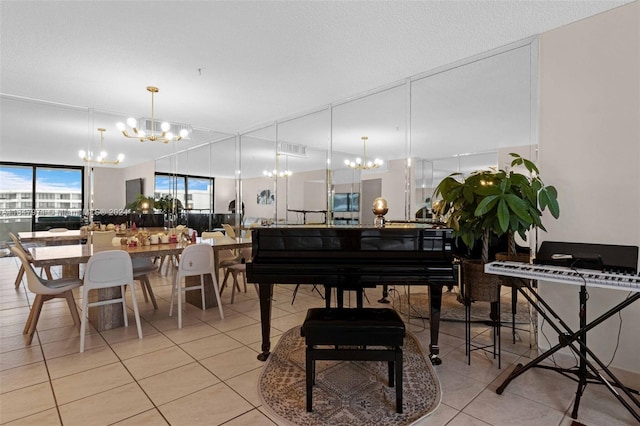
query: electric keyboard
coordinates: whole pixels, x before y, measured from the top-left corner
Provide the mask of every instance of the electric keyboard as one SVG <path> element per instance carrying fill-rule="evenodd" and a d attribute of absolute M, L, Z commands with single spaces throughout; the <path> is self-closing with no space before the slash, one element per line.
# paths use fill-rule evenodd
<path fill-rule="evenodd" d="M 485 273 L 510 277 L 518 291 L 535 309 L 548 325 L 557 333 L 559 342 L 525 365 L 517 364 L 515 368 L 495 391 L 501 395 L 510 382 L 533 367 L 554 370 L 577 382 L 578 386 L 571 417 L 577 418 L 581 397 L 588 383 L 603 384 L 622 405 L 640 422 L 640 402 L 637 398 L 638 391 L 625 386 L 587 345 L 587 333 L 640 299 L 640 277 L 637 273 L 639 247 L 633 246 L 544 241 L 536 254 L 535 264 L 506 261 L 496 261 L 485 265 Z M 532 284 L 530 280 L 537 280 L 576 285 L 579 293 L 578 308 L 579 328 L 575 329 L 569 326 L 543 298 Z M 590 287 L 597 287 L 627 291 L 631 293 L 613 307 L 596 317 L 587 319 L 587 302 L 589 298 L 587 291 Z M 541 363 L 563 348 L 567 348 L 579 358 L 577 367 L 565 368 Z"/>
<path fill-rule="evenodd" d="M 640 292 L 640 275 L 627 273 L 604 272 L 588 269 L 583 269 L 551 265 L 530 264 L 526 263 L 509 261 L 495 261 L 485 265 L 485 272 L 490 274 L 562 283 L 622 290 L 636 292 Z"/>

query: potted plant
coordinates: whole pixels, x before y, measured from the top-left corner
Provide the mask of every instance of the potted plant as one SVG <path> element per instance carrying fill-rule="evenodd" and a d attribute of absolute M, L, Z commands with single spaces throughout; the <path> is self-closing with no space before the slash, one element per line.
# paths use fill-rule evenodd
<path fill-rule="evenodd" d="M 148 197 L 142 194 L 138 194 L 135 200 L 125 206 L 125 209 L 138 213 L 142 213 L 146 211 L 153 210 L 155 205 L 154 199 L 152 197 Z"/>
<path fill-rule="evenodd" d="M 529 174 L 527 175 L 511 170 L 507 171 L 494 169 L 476 171 L 464 179 L 460 173 L 453 173 L 441 181 L 434 192 L 434 197 L 442 197 L 436 208 L 436 213 L 445 217 L 447 226 L 453 229 L 454 237 L 459 238 L 469 247 L 473 247 L 480 240 L 482 244 L 482 262 L 489 262 L 489 239 L 492 233 L 499 237 L 506 233 L 509 237 L 508 254 L 515 255 L 515 241 L 513 237 L 517 233 L 526 240 L 526 231 L 535 228 L 546 230 L 541 222 L 542 212 L 547 209 L 555 219 L 559 217 L 559 205 L 557 199 L 557 189 L 553 186 L 546 186 L 541 179 L 539 170 L 533 162 L 515 153 L 511 153 L 512 158 L 511 167 L 524 166 Z"/>
<path fill-rule="evenodd" d="M 172 227 L 174 223 L 181 214 L 183 207 L 181 200 L 173 197 L 172 195 L 167 194 L 155 200 L 154 204 L 156 208 L 162 211 L 165 215 L 170 225 Z"/>
<path fill-rule="evenodd" d="M 542 212 L 547 208 L 554 218 L 559 218 L 559 208 L 556 187 L 546 186 L 541 179 L 536 164 L 512 152 L 511 168 L 523 165 L 530 174 L 526 175 L 512 170 L 507 171 L 494 169 L 477 171 L 465 178 L 458 172 L 447 177 L 439 184 L 434 192 L 434 197 L 442 197 L 435 208 L 435 213 L 446 218 L 446 225 L 453 229 L 453 236 L 462 240 L 467 247 L 471 248 L 479 241 L 482 245 L 482 259 L 462 259 L 462 279 L 463 287 L 458 300 L 465 305 L 466 318 L 468 321 L 471 302 L 482 301 L 492 303 L 490 316 L 495 328 L 493 332 L 499 334 L 500 325 L 499 312 L 500 288 L 503 283 L 507 285 L 500 276 L 484 273 L 484 264 L 489 261 L 489 242 L 492 234 L 499 237 L 506 233 L 508 237 L 508 252 L 506 258 L 517 260 L 514 235 L 518 233 L 526 241 L 526 232 L 534 227 L 545 230 L 541 220 Z M 511 297 L 517 297 L 513 288 Z M 516 312 L 511 312 L 514 319 Z"/>

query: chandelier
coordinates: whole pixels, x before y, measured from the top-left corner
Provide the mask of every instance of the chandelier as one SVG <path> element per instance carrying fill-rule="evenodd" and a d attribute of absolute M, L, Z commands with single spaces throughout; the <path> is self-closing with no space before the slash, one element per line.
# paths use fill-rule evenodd
<path fill-rule="evenodd" d="M 149 86 L 145 89 L 151 93 L 151 134 L 147 135 L 145 131 L 137 128 L 138 124 L 136 119 L 130 117 L 127 120 L 127 125 L 132 128 L 134 135 L 129 135 L 125 124 L 121 122 L 117 123 L 117 127 L 123 134 L 126 138 L 135 138 L 140 140 L 140 142 L 149 141 L 153 142 L 156 141 L 165 143 L 165 144 L 171 141 L 178 141 L 189 135 L 186 129 L 181 129 L 179 135 L 175 135 L 169 131 L 171 126 L 168 122 L 161 122 L 161 129 L 162 133 L 160 135 L 156 135 L 156 123 L 154 115 L 154 94 L 158 93 L 159 89 L 153 86 Z"/>
<path fill-rule="evenodd" d="M 80 158 L 82 158 L 85 162 L 89 163 L 110 164 L 116 165 L 120 163 L 124 158 L 124 154 L 120 153 L 115 161 L 110 161 L 106 160 L 107 154 L 103 147 L 103 141 L 104 137 L 103 134 L 106 130 L 103 128 L 96 129 L 100 132 L 100 151 L 98 156 L 93 160 L 93 152 L 91 151 L 87 152 L 81 149 L 78 153 Z"/>
<path fill-rule="evenodd" d="M 362 136 L 363 144 L 363 158 L 356 158 L 355 161 L 345 160 L 345 164 L 349 167 L 353 169 L 360 170 L 366 170 L 378 168 L 384 163 L 381 159 L 376 158 L 372 161 L 367 161 L 366 154 L 366 142 L 369 138 L 366 136 Z"/>
<path fill-rule="evenodd" d="M 275 169 L 271 170 L 273 171 L 266 171 L 268 170 L 263 171 L 263 175 L 272 178 L 276 178 L 280 177 L 280 178 L 284 177 L 288 177 L 292 175 L 292 172 L 288 170 L 279 171 Z"/>
<path fill-rule="evenodd" d="M 276 155 L 276 168 L 270 171 L 266 170 L 263 171 L 263 175 L 270 178 L 277 178 L 290 177 L 293 173 L 292 171 L 288 170 L 279 170 L 280 158 L 281 154 L 279 153 L 277 154 Z M 285 157 L 286 159 L 286 154 Z"/>

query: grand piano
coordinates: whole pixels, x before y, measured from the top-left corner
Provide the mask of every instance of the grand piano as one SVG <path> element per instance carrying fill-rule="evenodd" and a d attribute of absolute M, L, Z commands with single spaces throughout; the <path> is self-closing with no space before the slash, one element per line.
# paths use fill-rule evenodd
<path fill-rule="evenodd" d="M 316 284 L 343 289 L 371 287 L 381 284 L 414 285 L 427 285 L 430 293 L 430 358 L 433 364 L 442 363 L 439 358 L 438 337 L 442 290 L 442 286 L 457 284 L 452 249 L 452 230 L 414 224 L 379 228 L 356 226 L 278 226 L 252 229 L 252 261 L 247 264 L 247 281 L 259 284 L 262 333 L 262 352 L 257 359 L 266 360 L 270 352 L 271 304 L 274 284 Z"/>

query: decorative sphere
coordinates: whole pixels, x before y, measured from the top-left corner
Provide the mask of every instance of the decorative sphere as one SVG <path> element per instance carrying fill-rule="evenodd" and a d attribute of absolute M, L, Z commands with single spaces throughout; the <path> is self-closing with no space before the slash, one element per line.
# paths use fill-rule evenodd
<path fill-rule="evenodd" d="M 387 201 L 383 198 L 379 197 L 374 200 L 372 209 L 373 213 L 377 215 L 377 216 L 381 216 L 385 215 L 388 211 Z"/>

